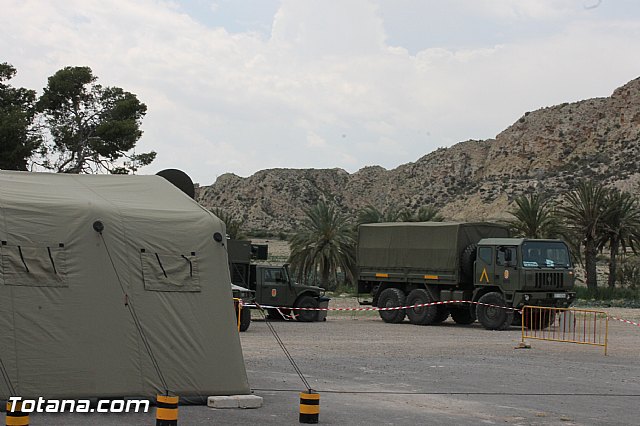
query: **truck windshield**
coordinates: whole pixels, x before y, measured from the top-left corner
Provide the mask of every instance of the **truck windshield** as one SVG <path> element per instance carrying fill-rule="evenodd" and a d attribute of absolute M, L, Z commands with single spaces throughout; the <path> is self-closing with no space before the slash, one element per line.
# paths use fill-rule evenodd
<path fill-rule="evenodd" d="M 282 269 L 283 271 L 283 276 L 284 282 L 290 283 L 288 282 L 290 282 L 288 266 L 285 265 Z"/>
<path fill-rule="evenodd" d="M 522 248 L 522 253 L 523 267 L 536 268 L 565 268 L 571 266 L 569 252 L 566 246 L 563 242 L 544 241 L 528 241 L 523 243 Z"/>

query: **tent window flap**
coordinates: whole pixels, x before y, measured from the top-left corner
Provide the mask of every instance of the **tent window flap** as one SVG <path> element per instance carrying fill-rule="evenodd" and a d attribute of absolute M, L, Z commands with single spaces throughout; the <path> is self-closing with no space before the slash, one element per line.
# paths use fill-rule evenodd
<path fill-rule="evenodd" d="M 0 252 L 2 272 L 2 280 L 5 285 L 45 287 L 67 287 L 66 266 L 66 255 L 64 245 L 58 244 L 51 246 L 42 246 L 2 245 Z"/>
<path fill-rule="evenodd" d="M 154 291 L 198 292 L 201 290 L 198 276 L 197 259 L 194 254 L 186 255 L 179 253 L 152 253 L 145 251 L 140 253 L 144 284 L 145 290 Z"/>

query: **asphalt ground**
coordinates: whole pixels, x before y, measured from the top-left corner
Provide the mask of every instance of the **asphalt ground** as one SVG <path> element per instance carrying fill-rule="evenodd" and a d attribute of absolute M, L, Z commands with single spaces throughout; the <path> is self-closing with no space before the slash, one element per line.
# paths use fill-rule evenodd
<path fill-rule="evenodd" d="M 450 319 L 438 326 L 417 326 L 409 324 L 385 324 L 372 312 L 350 313 L 331 312 L 326 322 L 306 323 L 279 321 L 272 324 L 314 390 L 320 393 L 320 424 L 347 425 L 385 424 L 390 425 L 468 425 L 491 424 L 531 425 L 640 425 L 640 327 L 615 321 L 610 321 L 608 357 L 603 355 L 603 348 L 566 343 L 530 341 L 532 349 L 515 349 L 521 338 L 520 329 L 514 327 L 505 331 L 487 331 L 477 324 L 466 326 L 455 325 Z M 213 409 L 203 406 L 180 406 L 178 425 L 275 425 L 298 424 L 299 392 L 306 390 L 263 320 L 255 320 L 241 337 L 249 381 L 254 393 L 264 398 L 264 406 L 258 409 Z M 33 414 L 30 425 L 154 425 L 154 412 L 147 414 L 91 414 Z M 639 311 L 618 309 L 613 314 L 638 322 Z"/>

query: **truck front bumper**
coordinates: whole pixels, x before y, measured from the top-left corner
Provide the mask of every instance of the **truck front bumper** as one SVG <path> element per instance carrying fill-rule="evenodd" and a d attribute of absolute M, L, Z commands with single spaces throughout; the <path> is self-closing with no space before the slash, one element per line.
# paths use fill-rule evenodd
<path fill-rule="evenodd" d="M 568 307 L 575 299 L 576 293 L 574 292 L 561 291 L 551 292 L 528 292 L 525 291 L 521 292 L 515 292 L 513 298 L 512 306 L 519 309 L 526 305 L 533 306 L 540 306 L 564 308 Z"/>

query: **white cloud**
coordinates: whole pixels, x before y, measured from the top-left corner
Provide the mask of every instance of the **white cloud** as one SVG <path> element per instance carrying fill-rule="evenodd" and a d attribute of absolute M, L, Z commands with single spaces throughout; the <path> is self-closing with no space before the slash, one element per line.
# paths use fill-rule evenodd
<path fill-rule="evenodd" d="M 302 1 L 296 0 L 284 0 L 280 9 L 274 19 L 271 42 L 279 48 L 288 50 L 307 59 L 311 57 L 317 58 L 325 56 L 334 57 L 369 54 L 379 52 L 384 45 L 385 36 L 381 19 L 376 14 L 377 8 L 372 2 L 364 0 L 353 0 L 341 2 L 329 2 L 321 0 Z"/>
<path fill-rule="evenodd" d="M 307 135 L 307 147 L 312 148 L 322 148 L 327 146 L 327 142 L 320 136 L 314 132 L 309 132 Z"/>
<path fill-rule="evenodd" d="M 510 0 L 480 0 L 471 2 L 463 2 L 467 7 L 471 7 L 473 11 L 486 15 L 508 20 L 515 19 L 556 19 L 566 17 L 584 9 L 587 2 L 586 0 L 540 0 L 532 1 Z"/>
<path fill-rule="evenodd" d="M 40 89 L 46 84 L 46 77 L 66 65 L 89 65 L 103 84 L 120 86 L 137 94 L 149 106 L 139 150 L 156 149 L 159 158 L 146 172 L 174 166 L 185 170 L 202 184 L 208 184 L 225 171 L 245 175 L 269 167 L 343 167 L 352 172 L 365 165 L 378 164 L 390 168 L 418 158 L 436 148 L 463 140 L 493 137 L 526 111 L 558 103 L 609 94 L 618 86 L 637 76 L 640 68 L 640 20 L 625 17 L 600 19 L 596 13 L 583 13 L 582 2 L 460 1 L 448 3 L 424 3 L 445 19 L 497 19 L 518 22 L 561 21 L 560 27 L 546 28 L 529 37 L 503 40 L 499 43 L 479 39 L 466 48 L 435 47 L 412 52 L 400 45 L 390 46 L 384 19 L 389 8 L 364 0 L 344 2 L 284 0 L 274 18 L 271 37 L 262 37 L 253 32 L 231 33 L 224 28 L 204 26 L 180 10 L 179 4 L 152 0 L 100 2 L 79 0 L 62 2 L 5 0 L 7 13 L 0 15 L 0 51 L 20 72 L 14 84 Z M 430 37 L 427 29 L 414 37 Z M 469 28 L 479 22 L 468 20 Z"/>

